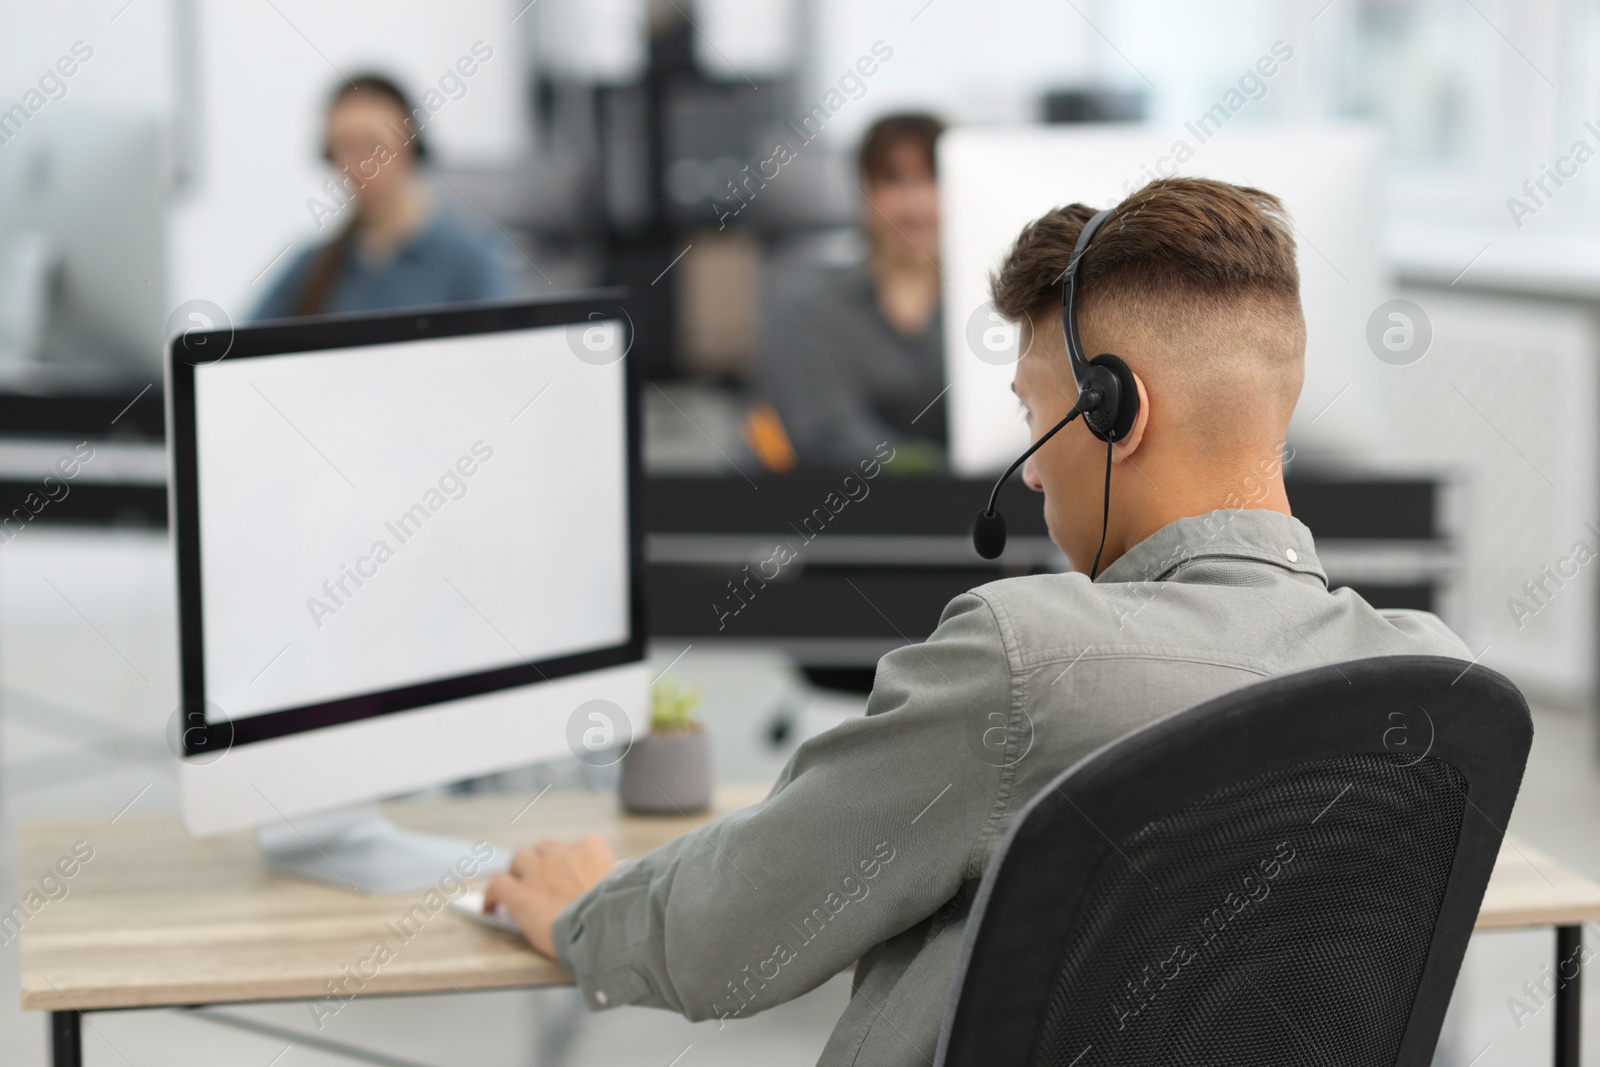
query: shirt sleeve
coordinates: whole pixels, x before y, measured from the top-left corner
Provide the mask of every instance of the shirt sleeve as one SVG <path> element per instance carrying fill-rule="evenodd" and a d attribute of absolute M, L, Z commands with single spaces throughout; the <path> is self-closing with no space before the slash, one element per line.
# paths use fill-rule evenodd
<path fill-rule="evenodd" d="M 986 840 L 1002 831 L 997 812 L 1002 772 L 984 732 L 1021 714 L 999 628 L 987 602 L 968 593 L 949 604 L 936 632 L 924 643 L 900 648 L 881 659 L 866 715 L 810 739 L 799 748 L 766 800 L 690 833 L 618 869 L 564 911 L 554 925 L 558 958 L 577 981 L 591 1009 L 635 1003 L 673 1010 L 693 1020 L 747 1016 L 810 991 L 881 943 L 931 915 L 981 872 Z"/>
<path fill-rule="evenodd" d="M 306 281 L 312 263 L 324 246 L 319 245 L 300 254 L 279 274 L 254 310 L 250 321 L 259 322 L 293 317 Z"/>

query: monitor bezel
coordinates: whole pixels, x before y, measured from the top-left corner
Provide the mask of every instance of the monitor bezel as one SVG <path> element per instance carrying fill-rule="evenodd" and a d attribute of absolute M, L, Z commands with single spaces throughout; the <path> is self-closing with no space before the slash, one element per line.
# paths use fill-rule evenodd
<path fill-rule="evenodd" d="M 640 385 L 633 324 L 625 290 L 608 290 L 548 301 L 517 301 L 416 308 L 372 314 L 343 314 L 192 333 L 174 338 L 169 347 L 168 417 L 172 486 L 169 508 L 176 556 L 181 702 L 178 719 L 179 742 L 185 757 L 212 756 L 233 747 L 403 712 L 644 660 L 646 623 Z M 620 644 L 369 693 L 215 721 L 206 717 L 198 459 L 196 433 L 195 370 L 207 363 L 587 323 L 600 318 L 622 323 L 628 560 L 628 638 Z M 190 364 L 188 352 L 223 350 L 223 357 Z"/>

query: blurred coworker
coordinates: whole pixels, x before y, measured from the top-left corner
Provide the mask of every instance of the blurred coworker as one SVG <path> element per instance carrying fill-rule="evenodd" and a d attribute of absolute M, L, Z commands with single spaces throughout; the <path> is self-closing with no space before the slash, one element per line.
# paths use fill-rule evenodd
<path fill-rule="evenodd" d="M 416 173 L 417 161 L 428 157 L 407 96 L 392 80 L 371 74 L 341 85 L 329 104 L 325 137 L 325 156 L 340 173 L 338 192 L 326 200 L 312 198 L 313 215 L 319 205 L 350 216 L 333 241 L 300 254 L 276 281 L 256 311 L 257 320 L 502 298 L 510 292 L 505 273 L 485 239 L 436 210 Z"/>
<path fill-rule="evenodd" d="M 775 288 L 765 316 L 756 374 L 757 393 L 775 407 L 800 465 L 851 464 L 870 457 L 885 440 L 896 448 L 896 471 L 936 470 L 942 467 L 946 433 L 945 406 L 940 400 L 945 384 L 939 311 L 941 278 L 937 267 L 939 211 L 934 148 L 943 124 L 928 115 L 904 114 L 882 118 L 868 132 L 858 155 L 864 196 L 860 222 L 870 245 L 865 263 L 842 267 L 812 267 Z"/>

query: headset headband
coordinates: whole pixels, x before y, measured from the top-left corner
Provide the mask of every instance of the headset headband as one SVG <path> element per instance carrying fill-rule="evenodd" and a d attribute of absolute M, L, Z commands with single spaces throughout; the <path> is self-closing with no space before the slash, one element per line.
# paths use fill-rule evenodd
<path fill-rule="evenodd" d="M 1062 314 L 1062 326 L 1073 377 L 1080 390 L 1087 384 L 1089 377 L 1089 364 L 1084 354 L 1077 326 L 1078 267 L 1091 238 L 1112 211 L 1107 209 L 1097 213 L 1087 220 L 1081 229 L 1068 265 L 1063 273 Z"/>

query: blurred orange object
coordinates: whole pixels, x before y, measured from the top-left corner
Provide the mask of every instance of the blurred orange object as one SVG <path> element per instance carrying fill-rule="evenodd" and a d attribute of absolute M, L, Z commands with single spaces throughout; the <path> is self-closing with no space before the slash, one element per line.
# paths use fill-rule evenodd
<path fill-rule="evenodd" d="M 745 417 L 743 429 L 743 437 L 757 457 L 769 471 L 776 473 L 786 473 L 794 468 L 796 461 L 795 451 L 778 413 L 771 404 L 763 403 L 751 408 Z"/>

